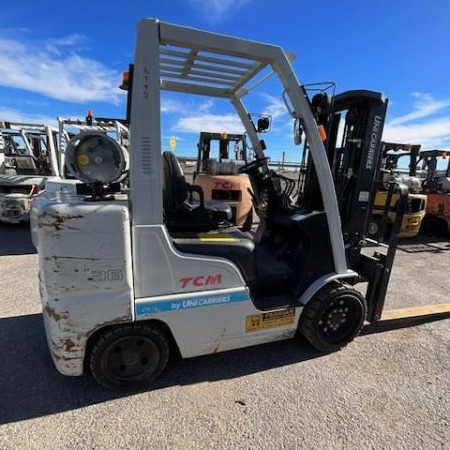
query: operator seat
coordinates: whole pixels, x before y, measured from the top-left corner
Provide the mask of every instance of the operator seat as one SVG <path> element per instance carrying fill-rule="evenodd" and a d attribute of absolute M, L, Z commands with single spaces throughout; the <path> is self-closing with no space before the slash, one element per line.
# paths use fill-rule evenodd
<path fill-rule="evenodd" d="M 205 202 L 202 187 L 189 184 L 186 180 L 179 162 L 172 151 L 167 151 L 162 154 L 163 160 L 163 201 L 165 220 L 166 225 L 169 231 L 207 231 L 224 227 L 230 226 L 229 222 L 232 216 L 231 208 L 226 204 L 218 202 Z M 199 199 L 194 201 L 194 193 L 198 195 Z"/>

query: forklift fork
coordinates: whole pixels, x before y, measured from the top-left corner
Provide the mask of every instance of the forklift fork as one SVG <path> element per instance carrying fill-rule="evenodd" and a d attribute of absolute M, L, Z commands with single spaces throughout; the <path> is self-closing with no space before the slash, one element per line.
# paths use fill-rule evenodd
<path fill-rule="evenodd" d="M 401 227 L 403 216 L 407 206 L 408 188 L 404 185 L 399 185 L 400 191 L 400 197 L 397 212 L 390 239 L 387 253 L 384 255 L 377 252 L 371 257 L 365 256 L 361 261 L 363 269 L 363 273 L 365 272 L 369 281 L 366 295 L 369 307 L 367 320 L 372 326 L 376 326 L 381 331 L 406 327 L 423 323 L 450 318 L 450 303 L 417 306 L 383 311 L 386 293 L 397 247 L 398 235 Z M 391 204 L 388 200 L 387 205 Z"/>

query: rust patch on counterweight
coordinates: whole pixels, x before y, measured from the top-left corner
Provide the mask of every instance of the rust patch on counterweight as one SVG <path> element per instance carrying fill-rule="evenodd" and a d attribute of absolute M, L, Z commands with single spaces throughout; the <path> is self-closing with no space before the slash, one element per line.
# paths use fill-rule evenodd
<path fill-rule="evenodd" d="M 69 339 L 66 339 L 63 345 L 66 351 L 69 352 L 77 345 L 71 340 Z"/>
<path fill-rule="evenodd" d="M 44 213 L 38 217 L 38 228 L 51 227 L 55 229 L 55 231 L 60 231 L 62 226 L 71 229 L 75 229 L 75 228 L 65 225 L 65 222 L 75 219 L 80 219 L 85 216 L 79 215 L 60 215 Z M 48 217 L 54 219 L 47 223 L 43 221 Z"/>
<path fill-rule="evenodd" d="M 50 317 L 57 322 L 58 322 L 62 319 L 67 319 L 68 317 L 68 312 L 61 312 L 59 313 L 55 311 L 56 310 L 49 305 L 47 303 L 44 308 L 43 307 L 45 313 Z"/>
<path fill-rule="evenodd" d="M 101 258 L 95 257 L 87 257 L 67 256 L 47 256 L 43 259 L 46 261 L 50 261 L 52 260 L 57 261 L 60 259 L 83 260 L 92 261 L 97 261 Z M 75 268 L 75 272 L 77 272 L 80 270 L 76 269 Z"/>

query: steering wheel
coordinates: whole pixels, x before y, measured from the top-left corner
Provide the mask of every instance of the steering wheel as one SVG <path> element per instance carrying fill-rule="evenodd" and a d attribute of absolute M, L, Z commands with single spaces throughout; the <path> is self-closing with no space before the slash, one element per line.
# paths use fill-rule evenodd
<path fill-rule="evenodd" d="M 251 174 L 268 162 L 269 158 L 268 157 L 264 157 L 262 158 L 258 158 L 249 163 L 239 167 L 238 172 L 239 173 Z"/>

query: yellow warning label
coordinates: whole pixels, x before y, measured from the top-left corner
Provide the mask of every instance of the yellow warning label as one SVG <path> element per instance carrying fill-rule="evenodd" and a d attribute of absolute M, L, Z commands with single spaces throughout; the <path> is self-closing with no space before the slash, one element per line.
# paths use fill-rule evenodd
<path fill-rule="evenodd" d="M 249 332 L 279 327 L 294 323 L 295 317 L 295 308 L 288 308 L 280 310 L 252 315 L 246 317 L 246 332 Z"/>

